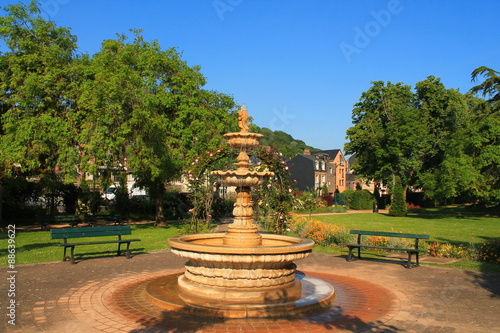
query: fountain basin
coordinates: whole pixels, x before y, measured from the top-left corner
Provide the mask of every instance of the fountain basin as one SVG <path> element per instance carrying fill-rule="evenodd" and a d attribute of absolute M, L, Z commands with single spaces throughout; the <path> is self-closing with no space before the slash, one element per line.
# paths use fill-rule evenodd
<path fill-rule="evenodd" d="M 246 173 L 239 173 L 237 169 L 233 171 L 213 171 L 212 175 L 220 177 L 223 183 L 229 186 L 244 187 L 251 187 L 261 185 L 265 178 L 274 176 L 274 173 L 270 172 L 247 171 Z"/>
<path fill-rule="evenodd" d="M 229 145 L 234 148 L 243 148 L 247 147 L 249 148 L 254 147 L 259 145 L 259 141 L 263 138 L 263 134 L 248 132 L 236 132 L 232 133 L 228 133 L 224 134 L 224 138 L 226 138 Z"/>
<path fill-rule="evenodd" d="M 168 239 L 168 243 L 172 247 L 172 251 L 176 250 L 180 250 L 205 253 L 222 254 L 274 254 L 305 253 L 309 254 L 314 245 L 314 241 L 304 238 L 272 234 L 259 234 L 262 239 L 262 245 L 250 248 L 244 247 L 225 246 L 223 242 L 224 233 L 208 233 L 204 234 L 195 234 L 175 236 Z"/>
<path fill-rule="evenodd" d="M 257 308 L 265 313 L 267 308 L 280 309 L 284 315 L 290 307 L 295 308 L 297 303 L 302 297 L 302 288 L 301 281 L 296 275 L 296 266 L 292 261 L 308 257 L 314 245 L 314 241 L 304 238 L 271 234 L 258 234 L 261 239 L 260 245 L 252 247 L 226 246 L 224 240 L 226 233 L 209 233 L 205 234 L 184 235 L 173 237 L 168 240 L 172 253 L 188 259 L 185 273 L 179 276 L 178 283 L 179 297 L 187 304 L 198 309 L 206 308 L 208 312 L 221 311 L 231 317 L 238 316 L 242 306 Z M 238 310 L 234 314 L 231 309 Z M 324 302 L 317 305 L 324 306 Z M 311 306 L 303 308 L 309 310 Z"/>

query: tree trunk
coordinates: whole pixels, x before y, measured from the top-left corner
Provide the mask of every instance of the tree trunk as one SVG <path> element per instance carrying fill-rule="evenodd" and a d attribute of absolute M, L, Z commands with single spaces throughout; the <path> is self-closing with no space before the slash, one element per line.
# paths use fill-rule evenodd
<path fill-rule="evenodd" d="M 162 181 L 156 181 L 156 194 L 155 203 L 156 207 L 155 220 L 155 227 L 164 221 L 163 202 L 165 190 L 164 186 Z"/>

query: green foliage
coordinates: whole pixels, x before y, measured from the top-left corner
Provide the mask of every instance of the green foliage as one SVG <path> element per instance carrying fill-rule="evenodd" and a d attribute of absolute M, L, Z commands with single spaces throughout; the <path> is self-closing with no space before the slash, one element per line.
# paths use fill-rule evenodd
<path fill-rule="evenodd" d="M 207 229 L 214 214 L 214 210 L 221 201 L 218 191 L 214 191 L 213 185 L 216 181 L 215 177 L 211 175 L 211 171 L 231 165 L 232 160 L 235 156 L 228 146 L 221 146 L 215 149 L 206 151 L 196 156 L 193 161 L 189 164 L 185 170 L 185 175 L 190 187 L 190 200 L 193 207 L 189 210 L 190 218 L 190 227 L 191 232 L 200 232 L 203 228 Z"/>
<path fill-rule="evenodd" d="M 421 158 L 427 149 L 428 143 L 425 123 L 421 121 L 419 113 L 414 109 L 414 97 L 410 86 L 399 83 L 395 84 L 378 81 L 373 83 L 372 87 L 367 92 L 363 92 L 359 102 L 355 104 L 352 117 L 354 126 L 346 130 L 349 141 L 345 146 L 346 154 L 356 154 L 356 164 L 352 166 L 356 173 L 364 178 L 373 179 L 387 184 L 395 173 L 403 175 L 405 182 L 409 182 L 413 174 L 421 166 Z"/>
<path fill-rule="evenodd" d="M 366 210 L 371 209 L 373 208 L 373 204 L 375 200 L 372 194 L 367 190 L 361 190 L 359 191 L 355 191 L 350 194 L 349 204 L 349 208 L 355 210 Z"/>
<path fill-rule="evenodd" d="M 469 260 L 493 264 L 500 264 L 500 239 L 493 239 L 481 244 L 470 242 L 467 244 L 454 245 L 449 243 L 433 242 L 430 246 L 428 251 L 429 255 L 436 257 L 456 258 Z"/>
<path fill-rule="evenodd" d="M 300 211 L 312 213 L 314 211 L 322 205 L 322 199 L 317 197 L 316 192 L 313 188 L 311 190 L 303 192 L 295 192 L 294 197 L 292 209 L 295 211 Z"/>
<path fill-rule="evenodd" d="M 341 193 L 339 201 L 342 201 L 345 206 L 350 207 L 350 203 L 352 199 L 352 197 L 355 191 L 350 189 L 346 189 Z"/>
<path fill-rule="evenodd" d="M 257 169 L 267 170 L 273 172 L 274 176 L 267 180 L 260 188 L 253 191 L 254 201 L 258 203 L 259 207 L 258 209 L 262 211 L 265 216 L 266 223 L 265 228 L 277 234 L 282 234 L 285 232 L 290 216 L 294 201 L 290 182 L 287 163 L 283 160 L 283 154 L 271 149 L 261 147 L 253 151 L 262 163 Z"/>
<path fill-rule="evenodd" d="M 103 199 L 98 191 L 94 182 L 89 183 L 88 181 L 83 180 L 80 184 L 80 192 L 79 196 L 76 210 L 76 214 L 82 216 L 87 215 L 91 215 L 99 212 L 99 207 L 104 204 Z"/>
<path fill-rule="evenodd" d="M 407 208 L 406 206 L 404 190 L 399 177 L 396 177 L 393 185 L 392 192 L 392 198 L 391 205 L 389 209 L 389 215 L 394 216 L 407 216 Z"/>
<path fill-rule="evenodd" d="M 74 168 L 68 168 L 76 163 L 79 157 L 76 148 L 74 124 L 67 121 L 71 116 L 74 105 L 71 98 L 74 88 L 75 77 L 72 68 L 76 46 L 76 37 L 70 34 L 70 30 L 66 28 L 56 27 L 54 23 L 41 18 L 36 2 L 32 1 L 29 5 L 9 5 L 5 9 L 8 15 L 0 17 L 0 37 L 11 51 L 0 54 L 0 99 L 2 103 L 2 139 L 0 143 L 0 153 L 1 176 L 11 174 L 14 167 L 18 172 L 35 174 L 53 170 L 57 164 L 69 178 L 74 176 Z"/>
<path fill-rule="evenodd" d="M 321 191 L 322 196 L 323 195 L 327 195 L 329 194 L 328 187 L 326 184 L 323 184 Z"/>
<path fill-rule="evenodd" d="M 7 15 L 0 18 L 0 36 L 11 51 L 0 54 L 0 97 L 2 109 L 2 139 L 0 143 L 0 178 L 21 173 L 25 176 L 57 171 L 69 182 L 75 182 L 84 172 L 98 177 L 103 173 L 104 185 L 109 179 L 109 170 L 132 170 L 138 186 L 149 189 L 156 202 L 156 221 L 163 220 L 162 204 L 165 183 L 180 178 L 181 172 L 198 154 L 221 144 L 222 134 L 236 125 L 236 119 L 230 112 L 234 105 L 233 99 L 227 95 L 202 89 L 206 82 L 198 66 L 189 67 L 175 47 L 163 51 L 157 41 L 145 42 L 140 30 L 133 31 L 134 37 L 130 39 L 124 35 L 103 41 L 100 51 L 91 56 L 76 54 L 76 38 L 70 31 L 42 18 L 36 0 L 27 5 L 11 5 L 6 8 Z M 125 198 L 120 210 L 126 209 L 128 205 Z"/>
<path fill-rule="evenodd" d="M 411 92 L 411 87 L 398 84 L 375 82 L 369 90 L 363 93 L 353 110 L 353 126 L 346 131 L 349 141 L 345 146 L 346 154 L 356 154 L 356 164 L 351 167 L 361 176 L 385 184 L 390 184 L 394 175 L 400 175 L 403 187 L 413 186 L 424 189 L 427 198 L 440 202 L 448 202 L 458 200 L 471 202 L 479 201 L 485 204 L 498 202 L 500 198 L 500 148 L 498 138 L 500 133 L 499 94 L 500 89 L 498 72 L 483 66 L 471 73 L 474 81 L 480 76 L 486 76 L 485 80 L 465 95 L 454 89 L 446 89 L 439 79 L 431 76 L 415 85 L 415 92 Z M 477 93 L 489 99 L 485 100 L 472 96 Z"/>

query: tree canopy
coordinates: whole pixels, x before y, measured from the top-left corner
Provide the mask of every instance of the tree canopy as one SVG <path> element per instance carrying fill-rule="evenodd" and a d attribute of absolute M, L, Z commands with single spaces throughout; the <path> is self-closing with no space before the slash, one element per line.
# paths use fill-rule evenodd
<path fill-rule="evenodd" d="M 236 118 L 233 114 L 234 102 L 229 95 L 203 89 L 206 81 L 198 66 L 189 67 L 175 48 L 163 50 L 157 41 L 145 41 L 140 30 L 133 30 L 133 40 L 123 35 L 102 42 L 100 51 L 92 56 L 77 54 L 77 39 L 68 28 L 62 28 L 41 18 L 36 2 L 32 1 L 29 5 L 10 5 L 5 8 L 7 15 L 0 18 L 0 36 L 6 43 L 8 51 L 0 54 L 1 109 L 2 113 L 0 152 L 4 178 L 11 175 L 13 169 L 25 175 L 30 174 L 51 173 L 64 174 L 69 182 L 77 181 L 86 173 L 99 176 L 101 170 L 122 170 L 131 171 L 141 186 L 148 188 L 156 194 L 159 208 L 165 182 L 179 178 L 182 170 L 201 152 L 219 146 L 224 132 L 236 127 Z M 162 219 L 162 211 L 158 209 L 156 219 Z"/>
<path fill-rule="evenodd" d="M 498 72 L 482 66 L 472 73 L 472 79 L 477 79 L 479 75 L 486 75 L 486 80 L 473 88 L 465 95 L 454 89 L 446 89 L 440 79 L 430 76 L 425 80 L 417 83 L 414 89 L 401 83 L 395 84 L 378 81 L 366 92 L 362 93 L 359 102 L 355 104 L 352 117 L 354 126 L 346 130 L 349 141 L 345 146 L 346 154 L 356 154 L 356 165 L 352 166 L 360 176 L 393 186 L 395 177 L 400 177 L 404 188 L 412 187 L 423 189 L 427 197 L 441 202 L 445 202 L 459 198 L 486 203 L 498 202 L 500 189 L 498 168 L 500 155 L 498 139 L 500 130 L 498 94 L 499 88 Z M 473 94 L 489 98 L 485 100 Z"/>

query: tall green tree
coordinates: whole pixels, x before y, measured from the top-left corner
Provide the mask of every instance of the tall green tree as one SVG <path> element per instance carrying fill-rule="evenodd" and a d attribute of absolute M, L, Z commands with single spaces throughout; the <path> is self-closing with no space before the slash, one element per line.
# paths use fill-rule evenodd
<path fill-rule="evenodd" d="M 187 162 L 203 151 L 219 144 L 222 138 L 221 133 L 233 120 L 228 111 L 233 105 L 232 99 L 226 95 L 201 89 L 206 80 L 197 67 L 189 67 L 174 47 L 163 51 L 157 41 L 148 42 L 143 39 L 140 31 L 136 31 L 133 41 L 122 35 L 115 39 L 104 41 L 100 51 L 94 55 L 85 69 L 86 81 L 81 87 L 78 107 L 84 121 L 81 130 L 80 140 L 84 154 L 89 157 L 81 166 L 95 173 L 99 167 L 124 168 L 131 170 L 139 185 L 147 188 L 156 195 L 156 222 L 163 220 L 162 203 L 165 183 L 179 178 Z"/>
<path fill-rule="evenodd" d="M 357 174 L 369 179 L 373 179 L 378 182 L 389 184 L 393 184 L 396 176 L 400 176 L 405 188 L 413 183 L 416 172 L 422 165 L 422 159 L 429 146 L 425 124 L 420 121 L 419 115 L 416 111 L 414 97 L 410 86 L 399 83 L 395 84 L 378 81 L 367 91 L 363 92 L 359 102 L 354 105 L 352 118 L 354 126 L 347 130 L 347 137 L 349 141 L 345 146 L 346 154 L 356 154 L 356 163 L 353 167 Z"/>
<path fill-rule="evenodd" d="M 0 92 L 4 110 L 2 122 L 1 158 L 6 166 L 17 164 L 24 173 L 36 170 L 53 170 L 56 165 L 62 166 L 71 165 L 77 156 L 74 139 L 75 131 L 66 120 L 71 112 L 73 104 L 70 98 L 73 78 L 71 67 L 75 56 L 76 44 L 76 37 L 70 34 L 69 29 L 57 27 L 52 23 L 41 18 L 35 2 L 31 2 L 30 5 L 11 5 L 5 8 L 8 15 L 0 18 L 0 36 L 10 50 L 2 54 L 1 88 Z"/>
<path fill-rule="evenodd" d="M 498 103 L 499 97 L 498 72 L 482 66 L 472 73 L 473 80 L 483 75 L 487 78 L 467 94 L 463 94 L 454 89 L 446 89 L 440 80 L 432 76 L 416 84 L 412 98 L 407 87 L 405 98 L 407 107 L 401 108 L 394 101 L 401 101 L 390 83 L 386 86 L 381 82 L 375 82 L 372 88 L 363 94 L 353 111 L 353 126 L 346 132 L 350 141 L 346 145 L 347 153 L 356 153 L 357 157 L 355 171 L 365 177 L 390 184 L 389 174 L 400 176 L 403 187 L 412 186 L 423 188 L 427 197 L 442 203 L 453 201 L 458 198 L 462 200 L 486 202 L 497 202 L 500 197 L 499 188 L 499 178 L 500 153 L 498 139 L 500 133 Z M 488 99 L 484 100 L 472 94 L 479 94 Z"/>
<path fill-rule="evenodd" d="M 67 120 L 72 111 L 73 103 L 71 97 L 74 80 L 72 65 L 75 58 L 76 38 L 69 29 L 57 27 L 53 22 L 48 22 L 41 17 L 36 2 L 32 1 L 29 5 L 20 4 L 8 6 L 4 8 L 7 15 L 0 17 L 0 37 L 7 47 L 7 51 L 0 54 L 0 99 L 2 103 L 0 153 L 0 196 L 2 180 L 15 174 L 29 175 L 55 172 L 57 165 L 69 179 L 75 176 L 75 164 L 79 158 L 75 138 L 76 134 L 75 129 Z"/>
<path fill-rule="evenodd" d="M 476 93 L 481 94 L 483 98 L 487 98 L 487 103 L 489 103 L 491 108 L 497 111 L 500 109 L 500 73 L 490 68 L 485 66 L 481 66 L 474 70 L 471 74 L 472 81 L 477 81 L 481 75 L 482 76 L 485 77 L 484 81 L 479 84 L 471 89 L 470 92 L 476 94 Z"/>
<path fill-rule="evenodd" d="M 418 112 L 421 116 L 421 120 L 427 128 L 427 139 L 429 144 L 423 159 L 423 164 L 418 176 L 417 186 L 425 189 L 427 197 L 443 202 L 447 200 L 458 196 L 471 181 L 474 171 L 470 160 L 464 151 L 469 113 L 467 97 L 455 89 L 446 89 L 443 83 L 437 78 L 430 76 L 426 80 L 416 83 L 415 92 Z"/>
<path fill-rule="evenodd" d="M 477 181 L 471 185 L 472 194 L 482 204 L 500 202 L 500 144 L 499 140 L 500 136 L 500 79 L 499 72 L 485 66 L 481 66 L 473 71 L 471 75 L 473 81 L 477 81 L 481 75 L 485 79 L 470 90 L 470 94 L 478 94 L 486 100 L 475 99 L 471 106 L 472 114 L 469 129 L 469 137 L 466 148 L 467 153 L 473 160 L 475 168 L 479 173 L 477 177 Z"/>

